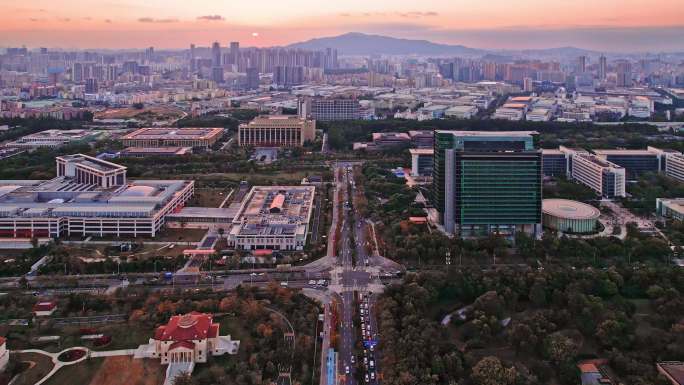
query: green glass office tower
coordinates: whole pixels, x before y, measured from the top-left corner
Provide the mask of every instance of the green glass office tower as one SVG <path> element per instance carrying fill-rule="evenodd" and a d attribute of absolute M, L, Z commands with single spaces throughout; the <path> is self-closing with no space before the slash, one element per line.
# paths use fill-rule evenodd
<path fill-rule="evenodd" d="M 440 221 L 446 231 L 465 237 L 484 236 L 492 232 L 511 237 L 519 230 L 536 236 L 541 230 L 542 175 L 541 151 L 537 147 L 538 133 L 532 132 L 435 131 L 432 200 L 439 213 Z"/>

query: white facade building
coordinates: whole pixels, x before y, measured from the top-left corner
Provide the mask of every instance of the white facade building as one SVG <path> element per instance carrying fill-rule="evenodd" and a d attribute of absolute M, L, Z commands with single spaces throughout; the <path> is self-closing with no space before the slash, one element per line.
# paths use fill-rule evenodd
<path fill-rule="evenodd" d="M 277 250 L 303 250 L 306 243 L 313 206 L 315 191 L 315 186 L 254 186 L 245 198 L 238 212 L 233 220 L 231 230 L 227 233 L 228 245 L 239 250 L 256 250 L 260 249 Z"/>
<path fill-rule="evenodd" d="M 595 155 L 583 151 L 579 151 L 561 147 L 561 151 L 565 152 L 570 154 L 570 178 L 587 186 L 595 191 L 600 195 L 608 198 L 621 197 L 626 197 L 625 185 L 626 181 L 626 174 L 624 168 L 611 162 L 605 160 Z"/>
<path fill-rule="evenodd" d="M 168 214 L 184 206 L 194 193 L 194 182 L 183 180 L 147 180 L 127 181 L 126 168 L 118 165 L 85 155 L 77 154 L 57 158 L 57 177 L 50 180 L 22 180 L 0 181 L 0 237 L 19 238 L 57 238 L 65 235 L 94 236 L 112 235 L 117 236 L 155 236 L 163 225 Z"/>

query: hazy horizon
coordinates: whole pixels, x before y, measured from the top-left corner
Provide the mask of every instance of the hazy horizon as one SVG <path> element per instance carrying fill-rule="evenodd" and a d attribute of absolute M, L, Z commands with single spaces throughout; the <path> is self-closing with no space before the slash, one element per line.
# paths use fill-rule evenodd
<path fill-rule="evenodd" d="M 133 49 L 151 46 L 158 48 L 187 48 L 190 44 L 207 45 L 214 41 L 239 41 L 245 46 L 279 46 L 321 37 L 334 36 L 349 32 L 359 32 L 414 39 L 486 49 L 529 49 L 571 46 L 587 49 L 615 52 L 652 52 L 684 50 L 684 8 L 679 0 L 611 0 L 598 3 L 586 0 L 569 1 L 520 0 L 512 10 L 504 0 L 494 0 L 483 4 L 444 0 L 426 0 L 418 7 L 414 2 L 378 0 L 372 3 L 356 0 L 322 6 L 313 0 L 294 0 L 286 3 L 266 1 L 258 8 L 249 3 L 227 4 L 217 0 L 208 0 L 192 2 L 152 0 L 143 4 L 130 0 L 94 0 L 86 7 L 76 0 L 63 0 L 58 4 L 45 0 L 28 0 L 19 5 L 10 6 L 0 18 L 0 46 L 57 47 L 67 49 L 101 48 L 118 49 Z"/>

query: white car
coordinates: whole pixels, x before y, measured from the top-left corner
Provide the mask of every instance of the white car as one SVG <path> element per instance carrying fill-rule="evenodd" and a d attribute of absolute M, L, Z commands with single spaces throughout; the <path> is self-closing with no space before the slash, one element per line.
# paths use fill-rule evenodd
<path fill-rule="evenodd" d="M 346 375 L 350 374 L 350 368 L 351 367 L 347 366 L 345 368 L 345 374 L 348 374 Z"/>
<path fill-rule="evenodd" d="M 375 380 L 375 372 L 371 372 L 370 375 L 371 380 Z"/>
<path fill-rule="evenodd" d="M 374 361 L 372 360 L 370 360 L 369 363 L 370 368 L 374 368 Z"/>
<path fill-rule="evenodd" d="M 369 375 L 367 374 L 366 373 L 364 378 L 366 383 L 369 383 Z"/>
<path fill-rule="evenodd" d="M 309 285 L 316 285 L 316 281 L 314 280 L 310 280 L 309 283 Z"/>

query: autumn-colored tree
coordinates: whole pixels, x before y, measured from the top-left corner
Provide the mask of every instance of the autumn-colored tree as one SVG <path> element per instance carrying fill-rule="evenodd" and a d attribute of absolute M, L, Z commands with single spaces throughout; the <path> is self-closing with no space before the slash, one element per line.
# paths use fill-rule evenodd
<path fill-rule="evenodd" d="M 232 294 L 234 295 L 227 296 L 222 299 L 221 300 L 218 306 L 220 312 L 234 312 L 237 308 L 239 302 L 236 295 Z"/>
<path fill-rule="evenodd" d="M 137 309 L 133 311 L 132 311 L 130 316 L 129 319 L 132 322 L 137 322 L 142 320 L 145 315 L 144 311 L 141 309 Z"/>
<path fill-rule="evenodd" d="M 572 361 L 577 354 L 579 347 L 572 339 L 558 332 L 549 335 L 545 341 L 545 348 L 546 356 L 557 365 L 560 365 Z"/>
<path fill-rule="evenodd" d="M 514 384 L 516 377 L 516 370 L 514 367 L 506 368 L 498 358 L 491 356 L 489 356 L 482 359 L 473 367 L 471 377 L 474 383 L 478 385 L 505 385 Z"/>

